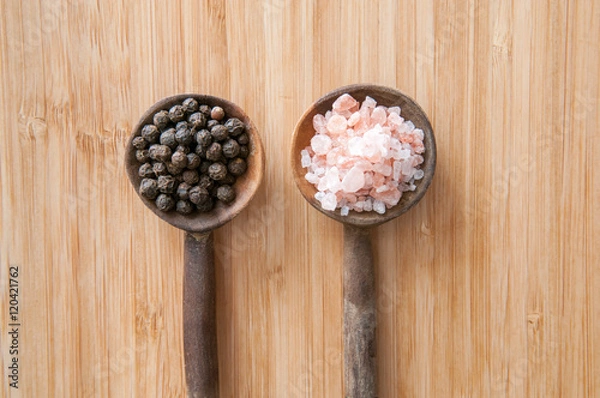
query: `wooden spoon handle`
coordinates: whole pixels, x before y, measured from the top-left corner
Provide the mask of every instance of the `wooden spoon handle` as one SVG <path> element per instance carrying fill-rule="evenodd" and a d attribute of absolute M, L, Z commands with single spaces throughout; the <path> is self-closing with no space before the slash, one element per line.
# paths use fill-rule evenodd
<path fill-rule="evenodd" d="M 375 339 L 376 317 L 376 307 L 374 273 L 374 267 L 372 254 L 370 230 L 344 224 L 343 292 L 344 298 L 344 315 L 343 333 L 344 355 L 344 380 L 345 396 L 351 398 L 370 398 L 377 397 L 376 379 L 376 343 Z"/>
<path fill-rule="evenodd" d="M 183 303 L 185 369 L 188 394 L 189 398 L 217 398 L 219 393 L 216 323 L 215 274 L 213 236 L 212 231 L 204 234 L 198 234 L 186 233 L 185 241 Z"/>

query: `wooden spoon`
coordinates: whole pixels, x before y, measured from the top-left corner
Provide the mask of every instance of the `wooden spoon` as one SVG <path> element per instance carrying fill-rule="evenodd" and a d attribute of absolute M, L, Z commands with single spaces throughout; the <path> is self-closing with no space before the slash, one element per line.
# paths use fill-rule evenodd
<path fill-rule="evenodd" d="M 185 243 L 183 301 L 185 369 L 188 393 L 188 397 L 219 397 L 216 324 L 214 251 L 212 231 L 230 221 L 247 206 L 260 185 L 264 170 L 264 152 L 257 130 L 250 119 L 241 108 L 226 100 L 209 95 L 183 94 L 162 99 L 151 107 L 142 117 L 134 128 L 126 148 L 125 163 L 128 176 L 136 191 L 146 206 L 163 220 L 176 227 L 186 231 Z M 174 211 L 164 212 L 158 210 L 153 201 L 139 195 L 138 188 L 142 179 L 138 174 L 139 163 L 134 155 L 136 151 L 132 144 L 133 137 L 139 136 L 144 125 L 152 123 L 153 115 L 160 110 L 166 110 L 190 97 L 194 98 L 201 104 L 222 107 L 227 117 L 235 117 L 244 122 L 250 141 L 247 162 L 248 170 L 235 181 L 236 200 L 227 206 L 219 202 L 212 211 L 205 213 L 194 212 L 190 215 L 183 215 Z"/>
<path fill-rule="evenodd" d="M 326 215 L 344 224 L 343 285 L 344 307 L 343 339 L 344 349 L 344 381 L 345 397 L 364 398 L 377 397 L 376 354 L 375 329 L 376 325 L 376 305 L 373 258 L 372 253 L 370 228 L 395 218 L 407 211 L 422 198 L 430 184 L 434 173 L 436 161 L 436 145 L 431 125 L 425 113 L 416 102 L 396 89 L 387 87 L 367 84 L 357 84 L 339 88 L 328 93 L 316 101 L 301 117 L 295 128 L 292 143 L 291 162 L 295 181 L 304 198 L 315 208 Z M 425 147 L 424 162 L 421 167 L 425 174 L 423 178 L 417 182 L 415 191 L 404 192 L 399 203 L 382 215 L 375 212 L 351 212 L 346 216 L 342 216 L 339 211 L 330 211 L 324 210 L 314 196 L 318 190 L 304 178 L 307 170 L 302 167 L 300 151 L 308 146 L 315 133 L 312 122 L 314 116 L 332 109 L 333 102 L 344 93 L 348 93 L 361 103 L 368 96 L 374 98 L 378 104 L 388 107 L 400 106 L 402 118 L 413 121 L 416 127 L 423 130 Z"/>

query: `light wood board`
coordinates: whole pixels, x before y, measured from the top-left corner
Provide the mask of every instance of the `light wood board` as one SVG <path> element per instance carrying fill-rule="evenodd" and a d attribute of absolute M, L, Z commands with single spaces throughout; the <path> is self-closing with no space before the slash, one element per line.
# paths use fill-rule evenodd
<path fill-rule="evenodd" d="M 265 181 L 251 205 L 231 223 L 216 232 L 219 359 L 222 397 L 342 397 L 342 302 L 341 279 L 342 227 L 308 206 L 293 184 L 288 150 L 295 122 L 312 101 L 328 91 L 345 84 L 368 82 L 396 87 L 417 100 L 432 120 L 438 147 L 438 167 L 432 186 L 421 203 L 407 214 L 374 230 L 377 270 L 379 396 L 384 397 L 600 397 L 600 2 L 596 0 L 520 1 L 431 0 L 375 1 L 286 0 L 178 1 L 5 0 L 0 3 L 0 307 L 2 397 L 177 397 L 185 395 L 181 312 L 183 233 L 159 220 L 139 200 L 126 177 L 123 164 L 125 142 L 134 123 L 152 103 L 170 94 L 192 92 L 223 96 L 244 108 L 258 127 L 267 153 Z M 19 266 L 19 390 L 9 388 L 9 269 Z"/>

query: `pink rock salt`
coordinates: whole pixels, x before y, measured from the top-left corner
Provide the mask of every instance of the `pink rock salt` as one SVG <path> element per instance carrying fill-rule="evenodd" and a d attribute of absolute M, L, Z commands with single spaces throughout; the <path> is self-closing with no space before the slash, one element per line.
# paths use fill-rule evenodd
<path fill-rule="evenodd" d="M 333 102 L 332 109 L 323 114 L 314 115 L 313 124 L 316 134 L 312 137 L 310 146 L 301 151 L 302 167 L 307 168 L 306 180 L 317 187 L 318 191 L 315 197 L 324 209 L 332 211 L 340 208 L 341 215 L 347 215 L 351 211 L 375 211 L 382 214 L 388 209 L 398 204 L 404 192 L 416 189 L 415 183 L 425 175 L 420 167 L 424 159 L 422 155 L 425 150 L 424 133 L 409 120 L 402 119 L 400 106 L 389 107 L 378 106 L 376 100 L 367 96 L 361 104 L 349 94 L 343 94 Z"/>

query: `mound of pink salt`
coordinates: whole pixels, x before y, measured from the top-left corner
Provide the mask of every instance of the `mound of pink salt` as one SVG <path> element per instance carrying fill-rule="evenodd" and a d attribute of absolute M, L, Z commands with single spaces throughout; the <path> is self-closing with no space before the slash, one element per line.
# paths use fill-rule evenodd
<path fill-rule="evenodd" d="M 313 125 L 315 132 L 310 145 L 301 151 L 301 165 L 308 170 L 304 178 L 317 188 L 316 198 L 324 209 L 332 211 L 338 209 L 343 216 L 348 215 L 350 210 L 359 212 L 372 210 L 382 215 L 388 209 L 398 204 L 404 192 L 416 189 L 415 182 L 423 178 L 424 173 L 419 167 L 423 163 L 424 143 L 424 133 L 410 121 L 402 119 L 400 107 L 391 107 L 377 106 L 377 102 L 372 98 L 367 96 L 361 104 L 348 94 L 344 94 L 335 100 L 330 111 L 313 116 Z"/>

